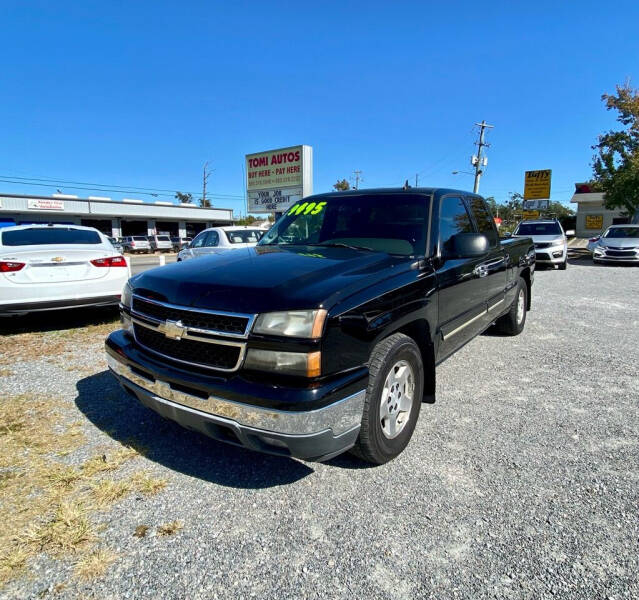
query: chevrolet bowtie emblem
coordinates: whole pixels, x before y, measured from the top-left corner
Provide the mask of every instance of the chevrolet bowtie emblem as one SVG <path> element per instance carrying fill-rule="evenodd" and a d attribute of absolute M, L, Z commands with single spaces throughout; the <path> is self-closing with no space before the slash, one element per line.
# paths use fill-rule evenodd
<path fill-rule="evenodd" d="M 158 328 L 159 331 L 163 332 L 166 337 L 172 339 L 176 340 L 180 340 L 187 330 L 187 328 L 183 325 L 181 321 L 166 320 L 165 323 L 160 324 Z"/>
<path fill-rule="evenodd" d="M 59 257 L 59 256 L 57 257 L 53 257 L 51 260 L 52 262 L 59 263 L 64 261 L 65 260 L 64 257 Z"/>

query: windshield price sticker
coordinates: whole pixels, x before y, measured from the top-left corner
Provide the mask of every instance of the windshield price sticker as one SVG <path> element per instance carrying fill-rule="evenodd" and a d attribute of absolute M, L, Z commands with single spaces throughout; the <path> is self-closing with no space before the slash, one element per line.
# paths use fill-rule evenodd
<path fill-rule="evenodd" d="M 315 215 L 320 213 L 324 208 L 327 202 L 323 201 L 318 203 L 312 202 L 305 202 L 294 206 L 289 210 L 288 215 L 293 215 L 308 214 Z"/>

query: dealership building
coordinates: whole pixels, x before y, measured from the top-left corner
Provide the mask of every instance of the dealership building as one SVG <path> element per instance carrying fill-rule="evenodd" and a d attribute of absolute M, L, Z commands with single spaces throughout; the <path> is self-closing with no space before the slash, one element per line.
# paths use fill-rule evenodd
<path fill-rule="evenodd" d="M 576 224 L 576 236 L 582 238 L 594 237 L 612 225 L 621 224 L 636 223 L 639 218 L 639 213 L 633 216 L 629 216 L 621 209 L 610 209 L 605 206 L 605 193 L 593 191 L 589 183 L 576 183 L 575 192 L 570 202 L 577 205 Z"/>
<path fill-rule="evenodd" d="M 114 238 L 136 235 L 168 234 L 172 236 L 192 237 L 207 227 L 232 224 L 233 216 L 233 209 L 217 208 L 203 208 L 190 204 L 177 204 L 162 201 L 150 202 L 134 199 L 115 201 L 105 197 L 90 196 L 86 199 L 75 196 L 59 194 L 50 196 L 12 195 L 0 195 L 0 227 L 5 227 L 24 224 L 69 224 L 93 227 Z"/>

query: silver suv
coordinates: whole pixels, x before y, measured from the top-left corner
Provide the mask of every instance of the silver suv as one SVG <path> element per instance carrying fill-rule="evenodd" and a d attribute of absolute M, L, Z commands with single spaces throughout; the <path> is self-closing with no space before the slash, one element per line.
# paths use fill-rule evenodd
<path fill-rule="evenodd" d="M 567 241 L 565 233 L 558 220 L 554 219 L 547 219 L 543 220 L 526 220 L 519 223 L 513 233 L 512 237 L 531 237 L 535 247 L 536 261 L 537 264 L 557 265 L 560 270 L 565 270 L 567 266 Z"/>
<path fill-rule="evenodd" d="M 134 253 L 151 253 L 151 247 L 148 240 L 146 236 L 127 236 L 123 238 L 122 245 L 125 252 Z"/>
<path fill-rule="evenodd" d="M 154 253 L 156 251 L 165 252 L 172 252 L 173 246 L 170 236 L 163 234 L 148 236 L 148 239 L 150 243 L 151 249 Z"/>

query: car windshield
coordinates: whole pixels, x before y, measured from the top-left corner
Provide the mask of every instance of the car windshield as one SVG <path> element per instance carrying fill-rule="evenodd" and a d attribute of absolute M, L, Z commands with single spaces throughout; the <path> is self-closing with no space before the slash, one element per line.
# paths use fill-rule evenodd
<path fill-rule="evenodd" d="M 93 244 L 100 244 L 102 240 L 96 231 L 68 228 L 41 227 L 43 228 L 32 228 L 2 232 L 2 246 L 11 246 L 48 245 Z"/>
<path fill-rule="evenodd" d="M 226 237 L 228 238 L 229 242 L 233 244 L 238 243 L 255 243 L 259 241 L 260 237 L 260 230 L 233 230 L 231 231 L 225 231 Z"/>
<path fill-rule="evenodd" d="M 639 238 L 639 227 L 612 227 L 604 234 L 603 238 Z"/>
<path fill-rule="evenodd" d="M 348 247 L 405 256 L 425 254 L 426 227 L 430 197 L 409 193 L 387 194 L 362 194 L 335 195 L 297 203 L 280 218 L 262 239 L 258 245 L 303 245 Z"/>
<path fill-rule="evenodd" d="M 557 222 L 551 222 L 547 223 L 521 223 L 516 230 L 515 235 L 535 236 L 556 235 L 561 235 L 562 233 L 560 226 Z"/>

